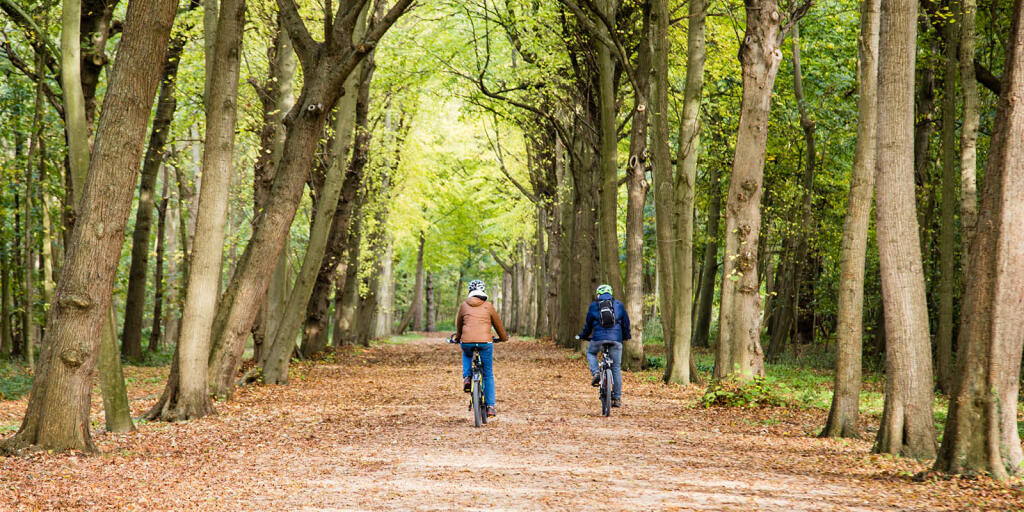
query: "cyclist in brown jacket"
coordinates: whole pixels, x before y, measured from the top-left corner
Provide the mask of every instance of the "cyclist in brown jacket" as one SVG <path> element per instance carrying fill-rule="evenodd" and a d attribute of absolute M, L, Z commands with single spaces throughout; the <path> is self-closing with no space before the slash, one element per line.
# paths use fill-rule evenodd
<path fill-rule="evenodd" d="M 464 384 L 464 391 L 469 392 L 471 388 L 471 363 L 474 349 L 479 349 L 483 368 L 483 377 L 486 407 L 488 418 L 496 415 L 493 364 L 493 349 L 492 326 L 498 335 L 497 341 L 508 341 L 508 336 L 497 312 L 493 306 L 487 299 L 483 281 L 474 280 L 469 283 L 469 295 L 459 308 L 456 321 L 457 332 L 454 340 L 461 342 Z"/>

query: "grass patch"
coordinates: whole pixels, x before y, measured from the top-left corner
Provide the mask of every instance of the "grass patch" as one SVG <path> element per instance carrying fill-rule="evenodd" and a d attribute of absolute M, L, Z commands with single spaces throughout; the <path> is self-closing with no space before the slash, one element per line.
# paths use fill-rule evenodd
<path fill-rule="evenodd" d="M 406 334 L 395 335 L 371 342 L 371 345 L 395 345 L 407 343 L 421 338 L 421 335 L 413 333 L 404 333 Z"/>

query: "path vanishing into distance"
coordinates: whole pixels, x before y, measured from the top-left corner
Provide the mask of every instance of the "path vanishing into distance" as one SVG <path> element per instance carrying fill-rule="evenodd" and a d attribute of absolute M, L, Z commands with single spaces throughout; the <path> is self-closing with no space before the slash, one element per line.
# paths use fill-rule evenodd
<path fill-rule="evenodd" d="M 41 455 L 0 459 L 0 510 L 487 510 L 970 510 L 974 502 L 1014 509 L 1014 491 L 975 485 L 968 479 L 914 481 L 913 476 L 928 466 L 907 460 L 871 455 L 868 441 L 820 440 L 813 436 L 823 423 L 825 411 L 778 408 L 752 410 L 699 408 L 696 403 L 703 389 L 663 386 L 656 372 L 625 373 L 624 407 L 603 418 L 581 356 L 543 341 L 516 340 L 496 347 L 498 418 L 481 429 L 474 429 L 461 383 L 458 349 L 431 335 L 402 343 L 344 349 L 323 360 L 294 364 L 290 386 L 240 388 L 231 402 L 217 403 L 218 415 L 183 424 L 143 423 L 135 434 L 95 434 L 103 455 L 93 457 Z M 134 416 L 157 400 L 163 368 L 128 369 Z M 0 418 L 8 430 L 24 412 L 25 400 L 4 403 Z M 103 410 L 94 398 L 94 419 L 101 426 Z"/>

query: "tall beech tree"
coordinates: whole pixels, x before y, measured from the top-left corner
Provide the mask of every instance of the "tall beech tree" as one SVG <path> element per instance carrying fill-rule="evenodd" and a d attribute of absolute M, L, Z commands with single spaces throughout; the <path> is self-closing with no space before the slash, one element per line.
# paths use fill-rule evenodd
<path fill-rule="evenodd" d="M 89 400 L 101 331 L 109 313 L 113 283 L 134 191 L 138 162 L 142 156 L 145 131 L 158 84 L 177 3 L 171 0 L 135 0 L 129 4 L 122 37 L 101 116 L 82 199 L 51 310 L 26 414 L 17 434 L 3 443 L 3 451 L 14 452 L 30 447 L 60 451 L 70 450 L 95 451 L 89 429 Z"/>
<path fill-rule="evenodd" d="M 781 46 L 789 29 L 806 14 L 811 5 L 810 1 L 798 5 L 784 18 L 776 0 L 749 0 L 744 5 L 747 13 L 745 35 L 739 51 L 743 86 L 738 132 L 729 189 L 726 203 L 725 252 L 719 322 L 719 339 L 713 376 L 720 379 L 734 374 L 741 380 L 764 374 L 764 355 L 759 341 L 761 329 L 761 301 L 759 293 L 758 264 L 759 237 L 761 224 L 760 201 L 763 190 L 763 176 L 772 90 L 782 57 Z"/>
<path fill-rule="evenodd" d="M 858 115 L 857 136 L 846 215 L 844 222 L 840 266 L 841 284 L 838 295 L 837 355 L 833 397 L 827 423 L 821 435 L 825 437 L 859 437 L 859 402 L 861 386 L 865 260 L 876 167 L 878 59 L 880 0 L 865 0 L 861 5 L 861 35 L 859 39 Z"/>
<path fill-rule="evenodd" d="M 883 415 L 874 448 L 875 452 L 896 454 L 925 459 L 934 457 L 936 448 L 932 409 L 932 372 L 928 317 L 917 216 L 915 210 L 914 171 L 914 75 L 916 55 L 917 3 L 897 0 L 882 0 L 880 21 L 876 193 L 877 231 L 886 335 L 886 382 Z"/>
<path fill-rule="evenodd" d="M 344 86 L 344 94 L 338 104 L 334 137 L 333 158 L 328 167 L 317 203 L 306 252 L 298 275 L 292 288 L 276 331 L 271 332 L 271 345 L 260 361 L 263 372 L 264 384 L 285 384 L 288 380 L 287 370 L 305 315 L 327 247 L 343 188 L 354 189 L 358 188 L 360 176 L 350 176 L 345 172 L 349 150 L 352 144 L 356 118 L 357 98 L 361 79 L 365 79 L 367 88 L 372 78 L 372 73 L 362 77 L 357 68 L 348 78 Z M 358 44 L 365 32 L 369 6 L 364 6 L 363 11 L 357 20 L 352 36 L 352 44 Z M 360 64 L 372 67 L 373 51 Z M 337 228 L 347 232 L 347 217 L 345 225 Z"/>
<path fill-rule="evenodd" d="M 135 225 L 132 235 L 132 249 L 122 337 L 121 355 L 138 361 L 142 356 L 142 331 L 146 301 L 146 283 L 149 260 L 150 238 L 153 220 L 153 211 L 156 205 L 154 197 L 157 178 L 164 156 L 164 149 L 177 105 L 175 94 L 175 85 L 181 56 L 187 39 L 183 32 L 172 38 L 162 76 L 157 108 L 152 124 L 150 139 L 143 162 L 139 188 Z M 198 2 L 193 0 L 190 7 L 197 8 Z"/>
<path fill-rule="evenodd" d="M 235 142 L 235 127 L 242 37 L 245 19 L 245 0 L 225 0 L 221 2 L 215 36 L 213 66 L 219 71 L 211 74 L 206 105 L 206 135 L 202 160 L 203 178 L 196 221 L 196 234 L 192 248 L 176 356 L 177 379 L 169 379 L 161 403 L 160 420 L 179 421 L 202 417 L 214 411 L 207 383 L 207 366 L 210 336 L 220 284 L 228 198 Z"/>
<path fill-rule="evenodd" d="M 1021 231 L 1024 207 L 1020 199 L 1024 194 L 1024 107 L 1019 100 L 1024 94 L 1024 0 L 1015 0 L 1005 65 L 993 134 L 986 165 L 976 233 L 970 242 L 971 246 L 987 249 L 970 251 L 957 365 L 942 446 L 935 464 L 936 469 L 957 473 L 986 472 L 1001 480 L 1022 474 L 1024 461 L 1018 429 L 1017 408 L 1023 339 L 1020 335 L 1019 319 L 1024 316 L 1024 235 Z"/>
<path fill-rule="evenodd" d="M 273 268 L 281 254 L 287 234 L 300 201 L 308 172 L 328 115 L 341 93 L 345 80 L 391 26 L 409 7 L 413 0 L 398 0 L 379 21 L 370 26 L 361 42 L 353 46 L 352 35 L 360 12 L 368 0 L 344 0 L 339 2 L 337 12 L 323 42 L 315 41 L 299 14 L 298 8 L 293 0 L 278 0 L 282 22 L 292 40 L 304 78 L 299 100 L 285 118 L 286 136 L 281 158 L 266 206 L 253 229 L 253 234 L 238 263 L 236 270 L 218 307 L 213 332 L 209 366 L 209 377 L 212 391 L 218 394 L 227 394 L 233 389 L 235 376 L 256 314 L 251 305 L 260 301 L 265 293 Z"/>

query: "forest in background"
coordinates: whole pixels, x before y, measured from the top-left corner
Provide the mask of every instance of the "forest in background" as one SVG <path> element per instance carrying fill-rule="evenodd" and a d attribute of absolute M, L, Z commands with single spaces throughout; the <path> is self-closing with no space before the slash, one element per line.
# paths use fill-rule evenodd
<path fill-rule="evenodd" d="M 1013 476 L 1021 471 L 1018 401 L 1020 375 L 1024 240 L 1019 228 L 1024 166 L 1024 116 L 1016 99 L 1024 92 L 1022 1 L 853 1 L 485 0 L 461 1 L 72 0 L 35 3 L 0 0 L 0 90 L 3 162 L 0 195 L 0 322 L 1 392 L 30 395 L 25 419 L 3 449 L 92 450 L 87 406 L 94 370 L 99 374 L 109 430 L 132 429 L 121 364 L 169 365 L 166 388 L 145 418 L 176 421 L 205 417 L 239 385 L 288 383 L 290 361 L 405 331 L 448 331 L 468 280 L 483 279 L 510 331 L 571 348 L 597 284 L 610 283 L 634 322 L 623 365 L 633 370 L 662 365 L 667 384 L 709 384 L 707 397 L 752 394 L 774 362 L 835 370 L 834 395 L 824 436 L 858 436 L 862 371 L 885 376 L 884 406 L 874 450 L 932 460 L 938 470 Z M 937 432 L 934 389 L 949 400 Z"/>

